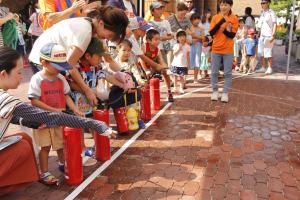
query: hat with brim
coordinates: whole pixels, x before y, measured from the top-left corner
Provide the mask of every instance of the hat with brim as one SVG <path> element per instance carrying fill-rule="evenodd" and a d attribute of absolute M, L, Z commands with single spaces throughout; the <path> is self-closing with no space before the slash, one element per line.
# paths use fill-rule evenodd
<path fill-rule="evenodd" d="M 162 2 L 169 3 L 171 1 L 169 0 L 161 0 Z"/>
<path fill-rule="evenodd" d="M 55 68 L 60 71 L 64 71 L 72 69 L 72 67 L 67 61 L 67 51 L 60 45 L 56 43 L 49 43 L 45 45 L 44 45 L 40 51 L 40 58 L 45 60 L 49 62 Z"/>
<path fill-rule="evenodd" d="M 139 16 L 138 16 L 131 22 L 130 27 L 131 28 L 129 29 L 134 30 L 138 29 L 146 31 L 151 28 L 153 27 L 143 19 L 145 18 L 143 18 Z"/>
<path fill-rule="evenodd" d="M 152 11 L 155 9 L 157 9 L 165 6 L 160 2 L 156 1 L 158 2 L 155 2 L 151 3 L 150 8 L 151 12 Z"/>
<path fill-rule="evenodd" d="M 100 39 L 93 37 L 91 40 L 91 41 L 85 53 L 89 53 L 93 55 L 95 54 L 100 56 L 111 55 L 107 50 L 106 52 L 106 48 L 105 48 L 103 43 Z"/>

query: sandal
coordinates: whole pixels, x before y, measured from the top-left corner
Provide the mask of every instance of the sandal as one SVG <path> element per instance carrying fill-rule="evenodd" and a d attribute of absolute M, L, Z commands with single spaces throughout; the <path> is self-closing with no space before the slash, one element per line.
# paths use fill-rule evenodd
<path fill-rule="evenodd" d="M 49 172 L 47 172 L 45 173 L 40 176 L 40 180 L 39 181 L 44 184 L 49 186 L 54 185 L 59 185 L 59 179 L 58 179 Z"/>

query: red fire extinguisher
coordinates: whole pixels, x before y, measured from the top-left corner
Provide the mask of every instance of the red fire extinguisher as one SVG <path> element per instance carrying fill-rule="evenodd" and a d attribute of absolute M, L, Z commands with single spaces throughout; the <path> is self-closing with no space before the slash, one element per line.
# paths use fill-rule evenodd
<path fill-rule="evenodd" d="M 82 160 L 81 153 L 82 151 L 81 142 L 83 134 L 82 129 L 78 128 L 75 128 L 65 127 L 63 131 L 64 143 L 65 166 L 65 178 L 68 185 L 76 185 L 80 184 L 83 180 L 83 173 Z"/>
<path fill-rule="evenodd" d="M 160 110 L 160 84 L 160 80 L 161 79 L 157 78 L 154 77 L 150 79 L 151 96 L 152 102 L 152 108 L 155 110 Z"/>
<path fill-rule="evenodd" d="M 118 132 L 120 133 L 124 133 L 128 132 L 129 128 L 128 130 L 128 122 L 126 116 L 126 108 L 124 107 L 119 108 L 113 109 L 114 113 L 115 120 L 117 125 Z"/>
<path fill-rule="evenodd" d="M 111 156 L 110 151 L 110 141 L 108 137 L 99 135 L 100 134 L 96 133 L 94 134 L 95 148 L 95 156 L 97 160 L 105 161 L 110 159 Z M 97 120 L 102 121 L 106 123 L 106 125 L 109 125 L 109 110 L 107 109 L 103 109 L 101 110 L 95 110 L 93 113 L 93 118 Z"/>
<path fill-rule="evenodd" d="M 142 94 L 141 105 L 141 117 L 144 121 L 148 121 L 151 120 L 151 108 L 150 91 L 150 87 L 148 84 L 146 87 L 142 89 L 141 94 Z"/>

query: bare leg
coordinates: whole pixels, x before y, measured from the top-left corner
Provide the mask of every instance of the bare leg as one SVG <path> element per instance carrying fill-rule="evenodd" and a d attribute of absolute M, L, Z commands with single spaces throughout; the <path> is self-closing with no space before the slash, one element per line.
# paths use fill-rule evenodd
<path fill-rule="evenodd" d="M 57 149 L 57 153 L 59 161 L 59 162 L 63 164 L 64 162 L 64 152 L 63 148 L 58 150 Z"/>
<path fill-rule="evenodd" d="M 51 147 L 52 146 L 49 146 L 45 147 L 41 147 L 41 149 L 39 153 L 39 159 L 41 171 L 43 173 L 48 172 L 48 162 L 49 154 Z"/>
<path fill-rule="evenodd" d="M 198 79 L 198 77 L 199 69 L 197 68 L 195 68 L 194 71 L 194 81 L 195 83 Z M 201 70 L 200 69 L 200 74 L 201 74 Z"/>

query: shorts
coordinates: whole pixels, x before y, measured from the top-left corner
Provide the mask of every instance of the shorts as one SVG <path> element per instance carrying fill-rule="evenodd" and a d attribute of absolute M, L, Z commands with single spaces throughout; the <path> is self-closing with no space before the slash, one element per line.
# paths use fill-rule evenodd
<path fill-rule="evenodd" d="M 274 44 L 274 40 L 271 44 L 270 41 L 270 37 L 265 37 L 261 36 L 259 39 L 258 46 L 258 54 L 260 57 L 267 58 L 271 58 L 272 56 L 272 51 Z"/>
<path fill-rule="evenodd" d="M 182 67 L 172 66 L 172 67 L 171 71 L 173 75 L 180 76 L 184 76 L 188 74 L 188 68 L 186 67 Z"/>
<path fill-rule="evenodd" d="M 63 140 L 63 128 L 61 127 L 57 127 L 53 128 L 37 129 L 35 129 L 33 131 L 33 137 L 35 142 L 37 146 L 43 147 L 52 146 L 53 151 L 54 150 L 58 150 L 63 148 L 64 147 Z"/>

